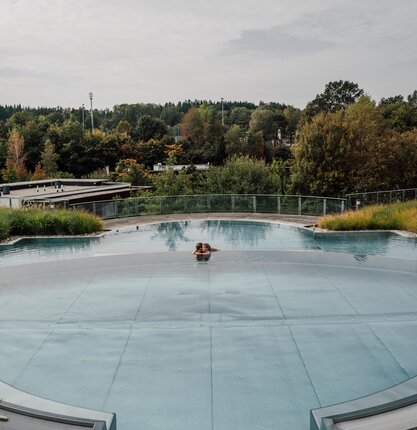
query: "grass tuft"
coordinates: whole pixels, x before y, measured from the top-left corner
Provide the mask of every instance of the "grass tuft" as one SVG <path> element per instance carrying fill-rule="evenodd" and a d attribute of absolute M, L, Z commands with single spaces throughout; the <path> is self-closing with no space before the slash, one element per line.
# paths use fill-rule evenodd
<path fill-rule="evenodd" d="M 16 209 L 8 209 L 0 208 L 0 240 L 4 240 L 11 236 L 55 235 L 79 235 L 93 233 L 103 230 L 103 224 L 100 218 L 83 211 L 56 209 L 24 208 Z"/>
<path fill-rule="evenodd" d="M 366 207 L 356 211 L 349 211 L 343 214 L 335 215 L 330 215 L 320 218 L 318 224 L 320 228 L 337 231 L 362 230 L 402 230 L 417 233 L 417 200 L 407 202 L 395 203 L 388 205 L 378 205 Z"/>

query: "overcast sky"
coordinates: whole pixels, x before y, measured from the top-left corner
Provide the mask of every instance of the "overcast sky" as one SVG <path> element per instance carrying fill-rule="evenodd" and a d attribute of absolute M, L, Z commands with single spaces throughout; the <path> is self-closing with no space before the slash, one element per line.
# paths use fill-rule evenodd
<path fill-rule="evenodd" d="M 327 82 L 340 79 L 354 81 L 376 100 L 398 94 L 407 95 L 417 88 L 417 0 L 116 0 L 0 0 L 0 104 L 20 104 L 32 106 L 79 106 L 89 103 L 88 91 L 94 91 L 94 106 L 102 108 L 122 103 L 149 102 L 161 103 L 189 99 L 268 101 L 277 101 L 303 108 L 305 104 L 323 90 Z"/>

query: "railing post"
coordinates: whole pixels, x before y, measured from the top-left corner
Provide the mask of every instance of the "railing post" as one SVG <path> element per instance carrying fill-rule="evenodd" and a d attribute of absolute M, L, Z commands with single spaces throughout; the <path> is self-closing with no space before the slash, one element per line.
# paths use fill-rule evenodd
<path fill-rule="evenodd" d="M 326 215 L 327 209 L 327 204 L 326 199 L 323 199 L 323 214 Z"/>
<path fill-rule="evenodd" d="M 94 215 L 97 215 L 96 210 L 96 202 L 93 202 L 93 211 Z"/>
<path fill-rule="evenodd" d="M 231 198 L 231 202 L 232 212 L 235 212 L 235 196 L 232 195 Z"/>
<path fill-rule="evenodd" d="M 301 215 L 302 208 L 302 204 L 301 197 L 299 197 L 298 200 L 298 215 Z"/>
<path fill-rule="evenodd" d="M 277 200 L 277 211 L 279 215 L 281 212 L 281 197 L 278 197 Z"/>
<path fill-rule="evenodd" d="M 252 196 L 253 208 L 253 212 L 256 213 L 257 209 L 257 205 L 256 196 Z"/>
<path fill-rule="evenodd" d="M 162 201 L 162 197 L 159 198 L 160 204 L 160 213 L 162 216 L 162 204 L 163 206 Z"/>
<path fill-rule="evenodd" d="M 405 190 L 403 190 L 403 200 L 402 200 L 404 203 L 405 199 Z"/>
<path fill-rule="evenodd" d="M 139 210 L 138 209 L 139 205 L 138 204 L 138 199 L 135 199 L 135 215 L 138 215 Z"/>
<path fill-rule="evenodd" d="M 343 199 L 341 202 L 341 212 L 343 213 L 345 210 L 345 202 Z"/>
<path fill-rule="evenodd" d="M 207 198 L 207 212 L 210 213 L 211 209 L 211 200 L 209 195 Z"/>

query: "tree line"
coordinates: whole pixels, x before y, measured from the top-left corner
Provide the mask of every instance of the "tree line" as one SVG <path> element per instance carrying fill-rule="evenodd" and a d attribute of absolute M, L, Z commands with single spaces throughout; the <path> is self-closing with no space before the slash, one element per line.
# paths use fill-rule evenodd
<path fill-rule="evenodd" d="M 302 109 L 279 103 L 267 103 L 194 101 L 160 104 L 121 104 L 112 109 L 94 110 L 94 131 L 91 126 L 89 111 L 83 108 L 25 108 L 21 106 L 0 106 L 0 179 L 4 182 L 51 177 L 90 177 L 110 174 L 110 179 L 131 181 L 134 185 L 151 184 L 158 193 L 174 193 L 171 185 L 183 181 L 176 189 L 214 191 L 212 175 L 218 174 L 226 184 L 234 182 L 241 192 L 254 192 L 246 178 L 260 182 L 254 175 L 253 166 L 266 172 L 271 177 L 258 192 L 298 193 L 337 196 L 347 192 L 369 191 L 384 188 L 417 187 L 417 90 L 405 98 L 399 96 L 384 98 L 377 104 L 357 84 L 346 81 L 335 81 L 327 84 L 323 92 L 319 94 Z M 190 169 L 179 174 L 171 172 L 156 176 L 149 173 L 153 165 L 159 163 L 191 165 Z M 213 167 L 208 174 L 197 173 L 192 165 L 209 162 Z M 237 192 L 229 186 L 219 186 L 216 192 Z M 232 178 L 233 168 L 240 172 L 241 178 Z"/>

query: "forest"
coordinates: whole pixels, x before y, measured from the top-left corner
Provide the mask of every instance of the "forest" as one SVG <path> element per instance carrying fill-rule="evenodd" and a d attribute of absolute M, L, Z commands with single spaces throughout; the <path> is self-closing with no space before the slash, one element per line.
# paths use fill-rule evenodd
<path fill-rule="evenodd" d="M 347 81 L 332 81 L 303 109 L 279 103 L 189 100 L 177 103 L 155 104 L 121 104 L 109 109 L 95 109 L 91 112 L 83 106 L 79 108 L 0 106 L 0 183 L 58 177 L 106 177 L 114 181 L 126 181 L 136 185 L 152 185 L 154 194 L 165 195 L 203 193 L 286 193 L 310 195 L 341 196 L 347 193 L 389 189 L 417 187 L 417 90 L 405 98 L 399 95 L 387 97 L 375 102 L 358 84 Z M 191 167 L 178 173 L 169 170 L 161 174 L 150 173 L 156 163 L 169 164 L 185 164 Z M 210 163 L 210 169 L 204 173 L 196 171 L 194 165 Z"/>

